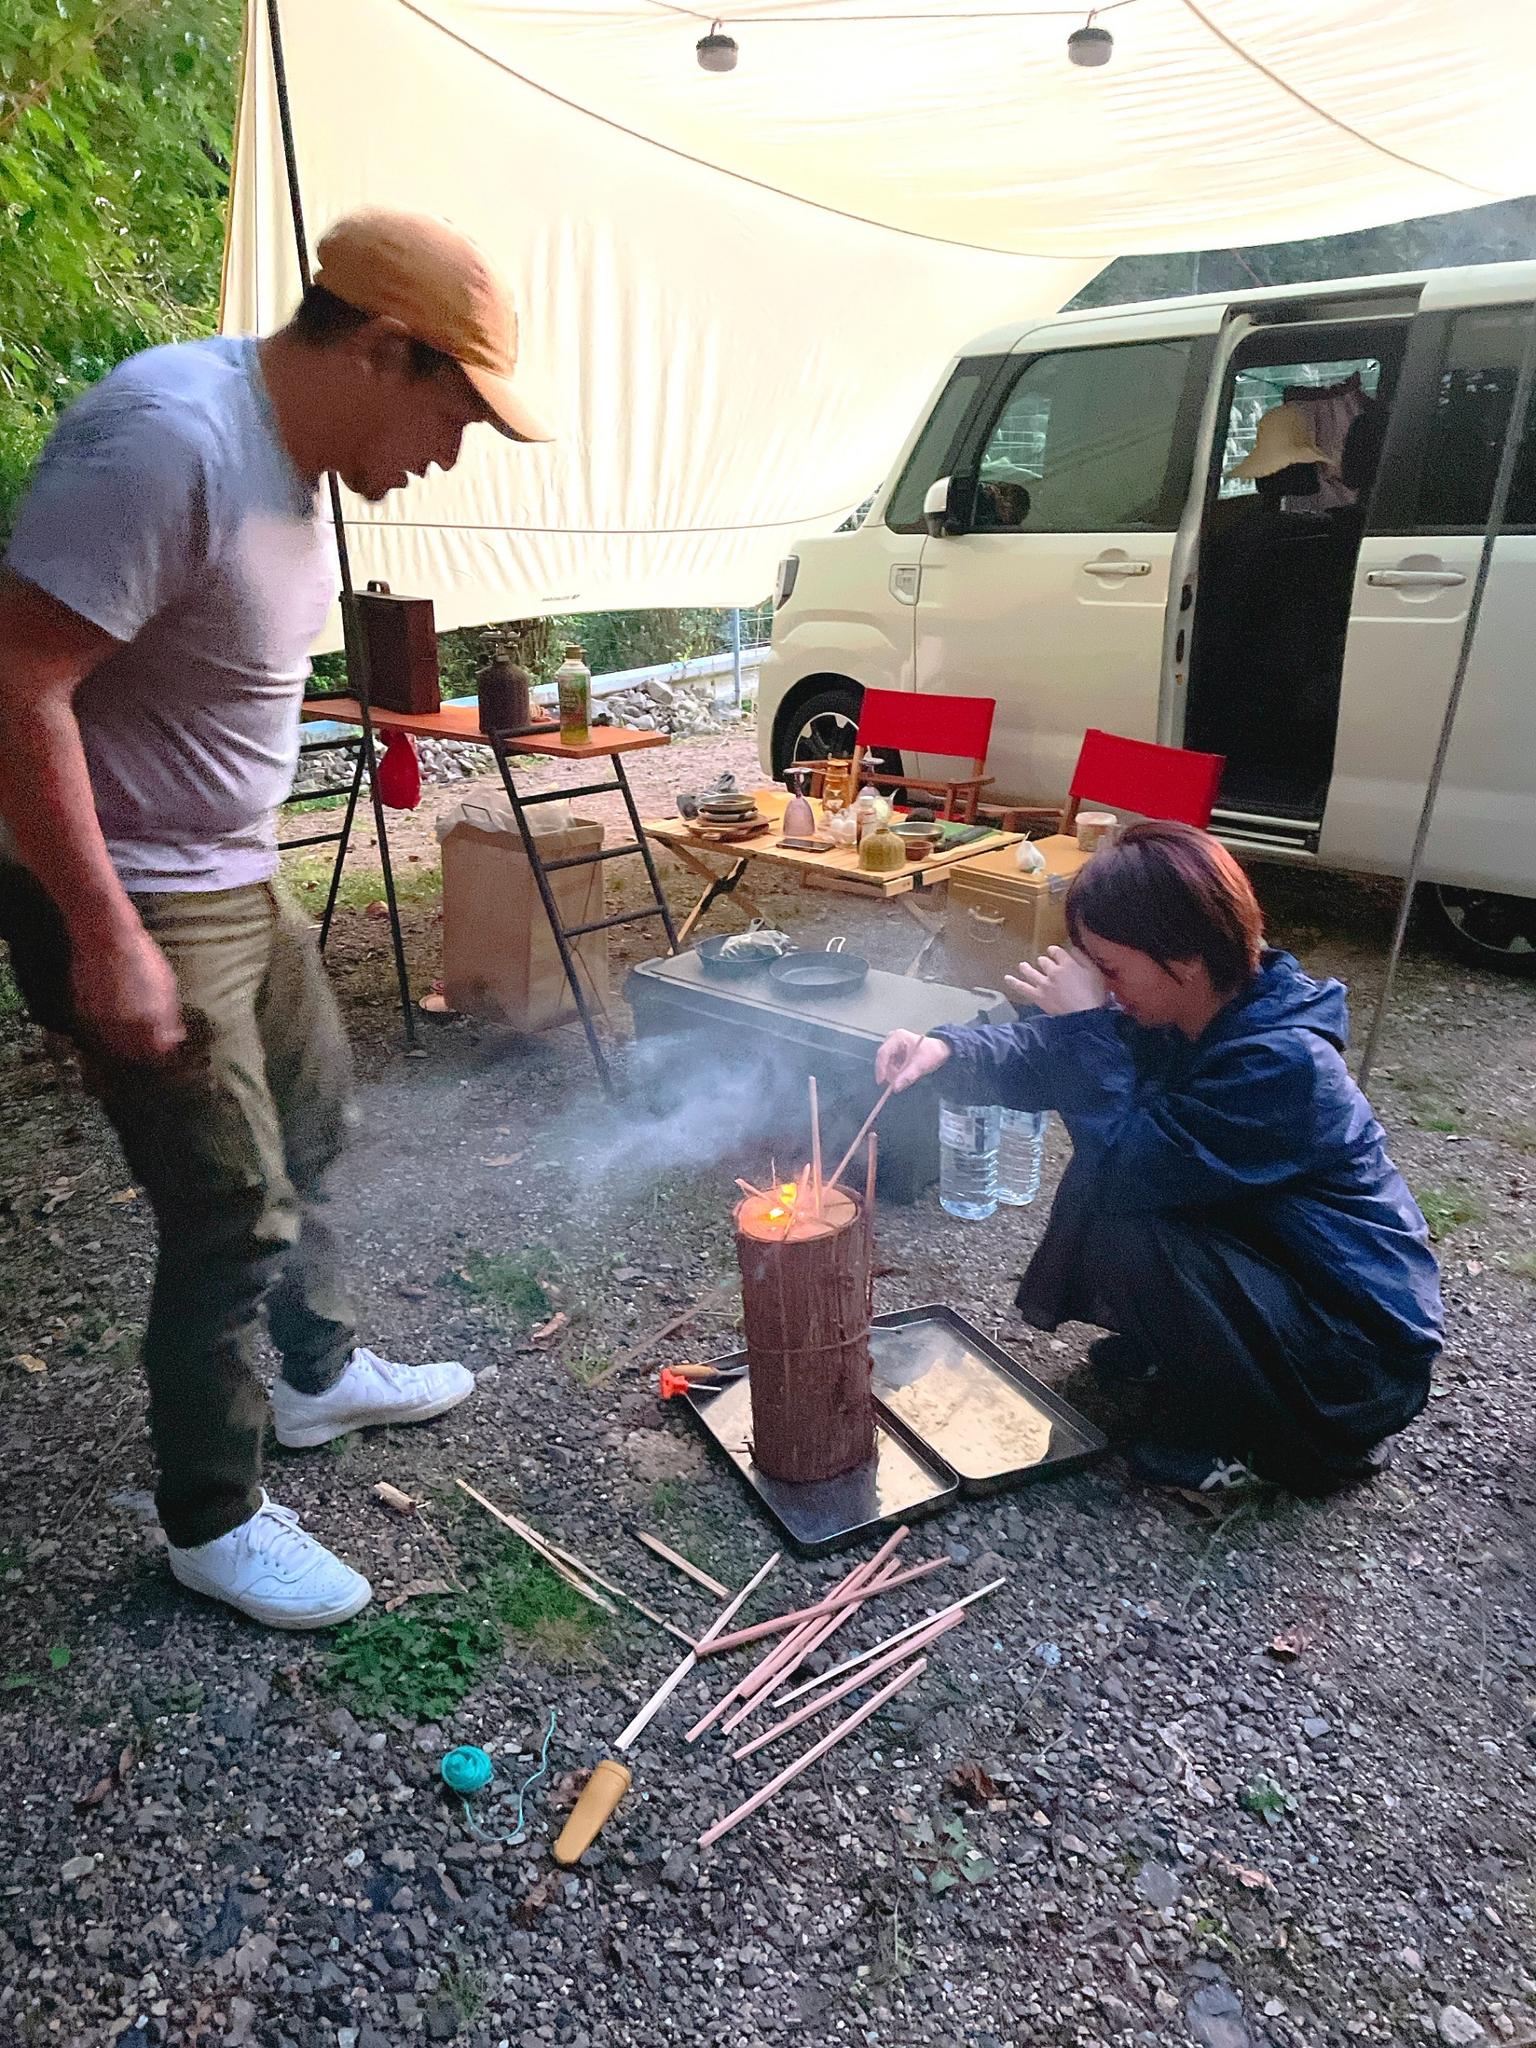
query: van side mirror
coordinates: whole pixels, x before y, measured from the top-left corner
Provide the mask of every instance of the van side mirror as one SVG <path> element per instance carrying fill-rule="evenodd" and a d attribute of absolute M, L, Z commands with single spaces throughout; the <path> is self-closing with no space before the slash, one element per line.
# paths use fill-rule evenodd
<path fill-rule="evenodd" d="M 926 492 L 923 508 L 924 524 L 930 537 L 955 536 L 969 531 L 973 522 L 976 487 L 975 476 L 958 473 L 953 476 L 936 480 Z"/>

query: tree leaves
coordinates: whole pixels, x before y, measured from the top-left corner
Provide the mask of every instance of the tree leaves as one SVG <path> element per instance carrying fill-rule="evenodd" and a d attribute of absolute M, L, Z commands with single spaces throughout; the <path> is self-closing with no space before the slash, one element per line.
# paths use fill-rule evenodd
<path fill-rule="evenodd" d="M 0 15 L 0 222 L 8 257 L 0 272 L 0 538 L 58 409 L 123 358 L 146 347 L 213 331 L 216 321 L 241 16 L 239 0 L 8 0 Z"/>

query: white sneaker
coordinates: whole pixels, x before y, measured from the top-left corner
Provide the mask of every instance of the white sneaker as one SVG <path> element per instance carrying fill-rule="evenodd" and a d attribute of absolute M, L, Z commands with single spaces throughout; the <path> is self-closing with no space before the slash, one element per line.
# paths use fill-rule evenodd
<path fill-rule="evenodd" d="M 277 1441 L 286 1448 L 310 1448 L 364 1427 L 425 1421 L 456 1407 L 474 1391 L 474 1376 L 459 1362 L 440 1362 L 414 1366 L 391 1363 L 358 1346 L 339 1379 L 322 1394 L 304 1394 L 280 1378 L 273 1385 L 271 1399 Z"/>
<path fill-rule="evenodd" d="M 316 1629 L 344 1622 L 362 1609 L 373 1596 L 369 1581 L 333 1554 L 301 1527 L 297 1512 L 277 1506 L 263 1492 L 261 1508 L 239 1527 L 201 1546 L 168 1549 L 171 1572 L 182 1585 L 227 1604 L 254 1619 L 274 1627 L 297 1630 Z"/>

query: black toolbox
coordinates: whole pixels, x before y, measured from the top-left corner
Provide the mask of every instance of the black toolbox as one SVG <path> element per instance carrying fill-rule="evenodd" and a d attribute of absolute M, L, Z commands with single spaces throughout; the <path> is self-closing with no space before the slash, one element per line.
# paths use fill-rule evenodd
<path fill-rule="evenodd" d="M 639 964 L 628 976 L 625 993 L 633 1012 L 642 1084 L 648 1072 L 672 1092 L 685 1084 L 707 1092 L 729 1077 L 732 1120 L 741 1119 L 740 1138 L 776 1151 L 783 1172 L 791 1175 L 803 1164 L 808 1123 L 806 1078 L 818 1080 L 825 1170 L 829 1173 L 878 1096 L 874 1075 L 875 1054 L 887 1034 L 902 1027 L 924 1035 L 938 1026 L 1014 1021 L 1015 1008 L 996 991 L 963 989 L 872 969 L 859 989 L 838 996 L 813 995 L 781 988 L 764 975 L 742 980 L 713 978 L 692 950 Z M 922 1085 L 891 1099 L 879 1119 L 879 1195 L 909 1204 L 939 1177 L 937 1090 Z M 646 1043 L 669 1039 L 677 1042 L 678 1059 L 667 1059 L 664 1047 Z"/>

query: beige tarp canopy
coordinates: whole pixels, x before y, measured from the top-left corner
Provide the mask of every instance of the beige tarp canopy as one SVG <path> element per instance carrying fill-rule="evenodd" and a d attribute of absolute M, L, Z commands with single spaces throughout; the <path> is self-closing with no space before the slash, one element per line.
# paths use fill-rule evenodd
<path fill-rule="evenodd" d="M 1086 17 L 1044 0 L 750 0 L 727 18 L 741 57 L 732 75 L 705 75 L 693 55 L 710 15 L 666 0 L 566 0 L 542 7 L 489 0 L 282 0 L 281 22 L 310 238 L 359 202 L 407 205 L 447 215 L 482 241 L 517 287 L 527 360 L 563 428 L 558 445 L 526 450 L 478 433 L 457 468 L 376 509 L 348 503 L 356 575 L 435 597 L 441 625 L 609 607 L 754 602 L 796 536 L 833 527 L 881 479 L 916 410 L 959 345 L 987 326 L 1054 309 L 1120 253 L 1316 236 L 1536 190 L 1536 3 L 1521 0 L 1130 0 L 1100 12 L 1116 43 L 1107 69 L 1070 67 L 1065 36 Z M 271 328 L 291 309 L 298 287 L 264 0 L 252 0 L 237 150 L 224 319 L 232 331 Z"/>

